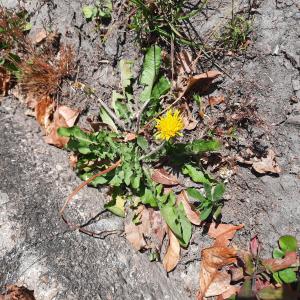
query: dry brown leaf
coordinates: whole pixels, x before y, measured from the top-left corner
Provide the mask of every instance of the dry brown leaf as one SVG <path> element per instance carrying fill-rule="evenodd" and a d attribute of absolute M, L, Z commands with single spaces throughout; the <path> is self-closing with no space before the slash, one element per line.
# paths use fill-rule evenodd
<path fill-rule="evenodd" d="M 178 240 L 171 230 L 169 229 L 168 228 L 169 243 L 168 247 L 167 252 L 163 259 L 163 265 L 166 271 L 169 272 L 173 270 L 177 265 L 179 261 L 180 257 L 180 245 Z"/>
<path fill-rule="evenodd" d="M 2 67 L 0 67 L 0 96 L 6 96 L 10 86 L 10 82 L 11 78 L 10 74 Z"/>
<path fill-rule="evenodd" d="M 229 245 L 230 241 L 234 236 L 237 230 L 239 230 L 245 226 L 243 224 L 237 225 L 225 224 L 221 224 L 211 223 L 209 228 L 208 235 L 211 237 L 216 239 L 214 245 L 215 246 L 224 246 L 224 247 Z"/>
<path fill-rule="evenodd" d="M 193 205 L 189 203 L 188 196 L 186 192 L 187 191 L 182 191 L 178 196 L 177 198 L 183 205 L 187 217 L 192 224 L 196 225 L 200 225 L 201 222 L 200 217 L 200 213 L 196 211 Z"/>
<path fill-rule="evenodd" d="M 47 31 L 43 28 L 36 28 L 32 30 L 31 30 L 29 35 L 30 41 L 31 41 L 33 45 L 35 45 L 39 44 L 45 40 L 47 36 Z"/>
<path fill-rule="evenodd" d="M 159 169 L 154 169 L 154 171 L 151 176 L 152 180 L 156 182 L 164 185 L 171 186 L 178 185 L 179 183 L 176 176 L 173 175 L 168 173 L 165 169 L 161 168 Z"/>
<path fill-rule="evenodd" d="M 75 110 L 70 108 L 62 105 L 58 107 L 59 114 L 63 117 L 67 125 L 67 127 L 72 127 L 75 123 L 77 119 L 79 114 L 79 110 Z"/>
<path fill-rule="evenodd" d="M 193 116 L 187 104 L 188 103 L 184 103 L 181 107 L 181 114 L 184 125 L 184 129 L 187 130 L 193 130 L 197 126 L 198 122 Z"/>
<path fill-rule="evenodd" d="M 200 289 L 198 297 L 199 300 L 203 299 L 206 295 L 206 293 L 213 282 L 219 275 L 220 269 L 225 266 L 236 262 L 237 250 L 233 248 L 223 247 L 212 247 L 203 249 L 201 254 L 202 260 L 200 272 Z M 227 280 L 225 284 L 227 287 Z M 214 295 L 217 296 L 217 294 Z"/>
<path fill-rule="evenodd" d="M 215 276 L 213 281 L 208 288 L 205 294 L 205 297 L 210 297 L 223 294 L 224 293 L 225 293 L 232 288 L 230 284 L 231 278 L 230 274 L 225 271 L 219 271 L 221 272 L 217 272 L 216 276 Z"/>
<path fill-rule="evenodd" d="M 236 282 L 244 278 L 245 277 L 244 274 L 244 269 L 241 267 L 232 267 L 231 269 L 230 267 L 231 279 L 234 282 Z"/>
<path fill-rule="evenodd" d="M 155 211 L 155 210 L 151 208 L 147 208 L 143 205 L 139 205 L 134 214 L 139 218 L 139 224 L 135 226 L 132 222 L 125 225 L 125 229 L 126 237 L 136 250 L 149 249 L 160 250 L 167 230 L 167 226 L 161 215 L 159 211 Z"/>
<path fill-rule="evenodd" d="M 4 294 L 0 295 L 0 300 L 35 300 L 34 293 L 34 292 L 30 290 L 25 287 L 19 287 L 16 285 L 11 285 L 9 286 L 8 286 L 7 290 Z"/>
<path fill-rule="evenodd" d="M 65 146 L 68 142 L 69 138 L 63 137 L 58 135 L 57 130 L 58 128 L 63 127 L 69 127 L 73 126 L 79 114 L 79 111 L 75 110 L 73 110 L 65 106 L 59 106 L 55 112 L 54 113 L 53 117 L 53 121 L 46 129 L 46 134 L 45 141 L 49 144 L 51 144 L 61 148 Z"/>
<path fill-rule="evenodd" d="M 294 264 L 296 264 L 298 261 L 297 253 L 295 252 L 288 252 L 283 259 L 266 259 L 262 261 L 262 264 L 265 266 L 267 270 L 269 270 L 273 273 L 287 268 Z"/>
<path fill-rule="evenodd" d="M 131 222 L 132 223 L 126 224 L 125 225 L 125 230 L 126 238 L 131 244 L 136 251 L 138 251 L 145 247 L 146 245 L 146 243 L 144 239 L 143 234 L 140 229 L 139 225 L 136 225 Z"/>
<path fill-rule="evenodd" d="M 209 97 L 208 101 L 210 106 L 213 106 L 218 105 L 223 102 L 224 102 L 225 98 L 222 94 L 221 96 L 217 96 Z"/>
<path fill-rule="evenodd" d="M 196 75 L 189 78 L 188 81 L 187 85 L 184 91 L 184 94 L 190 90 L 191 89 L 196 87 L 197 84 L 197 88 L 201 86 L 201 88 L 204 84 L 206 87 L 210 85 L 212 81 L 222 74 L 222 73 L 218 71 L 213 70 L 211 71 L 207 71 L 207 72 Z"/>
<path fill-rule="evenodd" d="M 50 125 L 53 114 L 54 113 L 56 104 L 55 103 L 50 97 L 45 97 L 38 101 L 35 107 L 35 115 L 36 119 L 40 125 L 44 128 L 46 128 Z"/>
<path fill-rule="evenodd" d="M 150 234 L 151 237 L 153 241 L 157 240 L 156 248 L 160 249 L 162 245 L 165 235 L 167 231 L 167 226 L 159 211 L 155 211 L 154 209 L 149 208 L 148 210 L 150 214 L 151 233 Z"/>
<path fill-rule="evenodd" d="M 275 159 L 275 155 L 274 151 L 270 149 L 268 152 L 268 153 L 267 157 L 265 157 L 261 158 L 261 160 L 257 162 L 254 162 L 252 166 L 255 171 L 261 174 L 269 173 L 273 173 L 277 174 L 281 172 L 281 170 L 277 163 Z"/>

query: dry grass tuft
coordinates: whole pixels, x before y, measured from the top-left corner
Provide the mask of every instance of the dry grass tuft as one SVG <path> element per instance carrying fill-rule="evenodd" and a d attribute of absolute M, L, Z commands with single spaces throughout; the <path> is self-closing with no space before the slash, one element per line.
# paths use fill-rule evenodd
<path fill-rule="evenodd" d="M 72 48 L 68 46 L 64 46 L 61 50 L 57 59 L 55 59 L 53 55 L 48 54 L 43 56 L 34 54 L 27 62 L 20 63 L 19 67 L 21 71 L 21 75 L 19 81 L 19 85 L 22 92 L 26 94 L 30 92 L 32 94 L 38 97 L 52 96 L 56 95 L 60 87 L 62 80 L 67 77 L 71 75 L 74 66 L 73 61 L 74 56 Z"/>

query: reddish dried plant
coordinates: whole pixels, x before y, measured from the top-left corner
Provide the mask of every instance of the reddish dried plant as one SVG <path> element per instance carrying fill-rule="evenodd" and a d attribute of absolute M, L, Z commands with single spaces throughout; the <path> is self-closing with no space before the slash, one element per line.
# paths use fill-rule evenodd
<path fill-rule="evenodd" d="M 61 50 L 57 59 L 54 58 L 54 55 L 46 54 L 48 55 L 40 55 L 34 54 L 30 57 L 28 61 L 21 62 L 19 66 L 21 71 L 21 75 L 19 81 L 19 85 L 22 92 L 26 94 L 30 92 L 30 94 L 39 97 L 48 96 L 52 96 L 56 95 L 61 85 L 63 79 L 67 77 L 72 74 L 73 68 L 73 59 L 74 57 L 72 48 L 68 46 L 64 46 Z"/>
<path fill-rule="evenodd" d="M 12 49 L 17 47 L 23 50 L 29 50 L 30 46 L 30 43 L 28 43 L 25 33 L 25 28 L 27 23 L 25 17 L 25 12 L 21 12 L 17 13 L 7 9 L 0 6 L 0 42 L 2 51 L 8 51 Z"/>

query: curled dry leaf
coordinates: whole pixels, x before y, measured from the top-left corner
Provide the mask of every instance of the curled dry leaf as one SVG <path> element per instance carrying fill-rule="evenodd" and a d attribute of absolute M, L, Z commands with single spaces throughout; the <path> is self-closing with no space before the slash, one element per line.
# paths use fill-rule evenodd
<path fill-rule="evenodd" d="M 187 217 L 192 224 L 196 225 L 200 225 L 201 222 L 200 217 L 200 213 L 197 211 L 195 209 L 193 205 L 189 203 L 188 196 L 186 192 L 187 191 L 182 191 L 178 196 L 177 198 L 183 205 Z"/>
<path fill-rule="evenodd" d="M 10 81 L 11 77 L 9 73 L 2 67 L 0 67 L 0 96 L 6 96 L 10 85 Z"/>
<path fill-rule="evenodd" d="M 168 248 L 166 254 L 163 259 L 163 265 L 166 271 L 169 272 L 173 270 L 177 265 L 179 261 L 180 257 L 180 245 L 178 240 L 171 230 L 169 229 L 168 228 L 169 243 Z"/>
<path fill-rule="evenodd" d="M 54 113 L 52 122 L 46 129 L 46 134 L 45 141 L 50 144 L 54 145 L 58 147 L 63 147 L 67 144 L 69 139 L 68 138 L 59 136 L 57 132 L 57 129 L 61 127 L 69 127 L 73 126 L 79 114 L 79 111 L 75 110 L 73 110 L 65 106 L 59 106 Z"/>
<path fill-rule="evenodd" d="M 0 300 L 35 300 L 34 293 L 34 292 L 30 290 L 25 287 L 20 287 L 16 285 L 11 285 L 9 286 L 8 286 L 7 290 L 4 294 L 0 295 Z"/>
<path fill-rule="evenodd" d="M 244 225 L 243 224 L 237 225 L 225 224 L 221 224 L 211 223 L 209 227 L 208 235 L 211 237 L 216 239 L 214 245 L 215 246 L 222 246 L 224 247 L 229 245 L 230 241 L 234 236 L 236 232 L 237 231 L 244 227 Z"/>
<path fill-rule="evenodd" d="M 35 115 L 36 119 L 40 125 L 44 128 L 46 128 L 50 125 L 53 114 L 55 110 L 55 102 L 49 97 L 47 96 L 38 101 L 35 107 Z"/>
<path fill-rule="evenodd" d="M 208 291 L 210 296 L 216 296 L 225 292 L 228 288 L 228 277 L 221 273 L 220 269 L 225 266 L 236 262 L 237 250 L 233 248 L 225 247 L 212 247 L 202 250 L 201 254 L 202 260 L 200 272 L 200 288 L 198 296 L 198 300 L 202 300 L 206 296 Z M 218 282 L 217 288 L 214 290 L 209 288 L 215 280 Z M 224 279 L 223 286 L 224 290 L 222 291 L 220 278 Z"/>
<path fill-rule="evenodd" d="M 266 259 L 262 261 L 262 263 L 266 269 L 273 273 L 287 268 L 293 265 L 294 264 L 299 263 L 299 259 L 296 252 L 288 252 L 283 259 Z"/>
<path fill-rule="evenodd" d="M 261 158 L 261 160 L 257 162 L 254 162 L 252 166 L 255 171 L 261 174 L 270 173 L 280 174 L 281 170 L 277 163 L 275 159 L 275 155 L 274 151 L 270 149 L 268 152 L 267 157 L 265 157 Z"/>
<path fill-rule="evenodd" d="M 178 185 L 179 183 L 176 176 L 173 175 L 168 173 L 165 169 L 161 168 L 159 169 L 154 169 L 154 171 L 151 176 L 152 180 L 156 182 L 164 185 L 171 186 Z"/>
<path fill-rule="evenodd" d="M 194 88 L 203 88 L 204 85 L 206 91 L 214 79 L 215 79 L 219 76 L 223 74 L 222 73 L 218 71 L 213 70 L 211 71 L 207 71 L 207 72 L 196 75 L 189 78 L 187 85 L 183 93 L 185 94 L 187 92 L 191 89 Z"/>

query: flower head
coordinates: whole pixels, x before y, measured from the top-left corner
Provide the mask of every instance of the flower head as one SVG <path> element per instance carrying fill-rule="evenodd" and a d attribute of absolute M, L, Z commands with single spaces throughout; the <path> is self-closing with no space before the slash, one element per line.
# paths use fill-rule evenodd
<path fill-rule="evenodd" d="M 184 129 L 184 124 L 181 116 L 179 110 L 169 110 L 165 115 L 158 119 L 156 119 L 157 124 L 156 125 L 157 132 L 156 135 L 159 139 L 168 141 L 171 138 L 181 135 L 180 131 Z"/>

